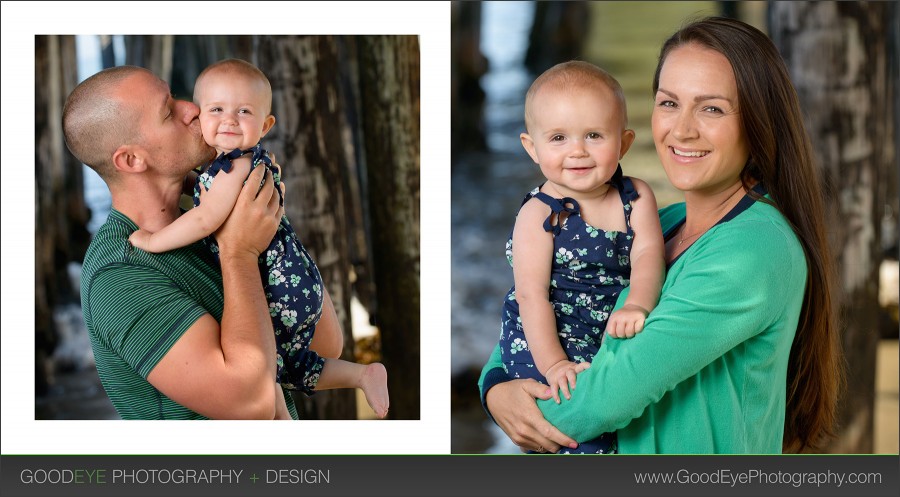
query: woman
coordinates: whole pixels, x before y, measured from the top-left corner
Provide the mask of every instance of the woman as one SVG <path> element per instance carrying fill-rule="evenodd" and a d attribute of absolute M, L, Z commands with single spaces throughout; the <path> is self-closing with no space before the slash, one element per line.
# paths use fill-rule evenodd
<path fill-rule="evenodd" d="M 685 202 L 659 211 L 666 242 L 667 275 L 659 304 L 647 319 L 643 333 L 627 341 L 607 337 L 591 367 L 578 375 L 573 398 L 558 405 L 550 401 L 547 387 L 531 380 L 508 380 L 495 352 L 484 369 L 480 383 L 486 408 L 502 429 L 523 449 L 553 452 L 606 431 L 617 431 L 621 453 L 762 453 L 795 452 L 817 447 L 832 431 L 842 375 L 834 308 L 831 303 L 831 261 L 826 243 L 820 183 L 795 91 L 776 48 L 762 32 L 737 20 L 709 17 L 682 28 L 663 44 L 654 80 L 653 139 L 669 181 L 685 194 Z"/>

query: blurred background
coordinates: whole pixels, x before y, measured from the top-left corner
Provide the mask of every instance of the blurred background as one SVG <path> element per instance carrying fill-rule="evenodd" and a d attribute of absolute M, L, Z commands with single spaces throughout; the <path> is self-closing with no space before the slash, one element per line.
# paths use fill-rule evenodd
<path fill-rule="evenodd" d="M 654 190 L 661 207 L 681 200 L 679 192 L 670 186 L 657 159 L 649 127 L 652 79 L 662 42 L 688 20 L 712 14 L 739 18 L 768 33 L 784 56 L 804 108 L 807 128 L 828 184 L 829 239 L 837 259 L 843 342 L 848 368 L 848 387 L 841 401 L 839 436 L 825 451 L 835 453 L 898 453 L 898 244 L 898 95 L 898 5 L 893 2 L 452 2 L 452 432 L 452 453 L 513 453 L 519 451 L 487 417 L 480 404 L 476 382 L 481 369 L 498 339 L 502 299 L 514 281 L 505 256 L 505 244 L 523 195 L 544 180 L 521 146 L 518 136 L 523 130 L 523 97 L 533 78 L 554 64 L 577 58 L 602 66 L 620 81 L 626 94 L 630 127 L 636 131 L 636 141 L 622 162 L 625 173 L 646 180 Z"/>
<path fill-rule="evenodd" d="M 35 36 L 35 222 L 35 419 L 118 419 L 99 382 L 81 312 L 78 280 L 85 249 L 110 210 L 109 192 L 100 177 L 69 154 L 62 135 L 61 114 L 65 98 L 80 81 L 106 67 L 125 64 L 146 67 L 168 82 L 175 97 L 191 101 L 194 79 L 208 64 L 231 56 L 252 62 L 266 74 L 273 87 L 273 112 L 278 121 L 262 144 L 277 155 L 288 194 L 287 215 L 320 269 L 345 333 L 343 359 L 364 363 L 382 361 L 389 372 L 390 419 L 419 419 L 419 196 L 419 41 L 417 36 Z M 351 419 L 375 417 L 365 402 L 352 388 L 295 396 L 302 419 Z"/>

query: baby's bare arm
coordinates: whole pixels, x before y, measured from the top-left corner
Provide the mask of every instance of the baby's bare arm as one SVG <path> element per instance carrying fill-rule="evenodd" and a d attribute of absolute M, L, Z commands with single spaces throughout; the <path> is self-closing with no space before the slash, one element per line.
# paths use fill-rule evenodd
<path fill-rule="evenodd" d="M 640 197 L 632 203 L 634 208 L 631 218 L 632 226 L 635 232 L 631 256 L 631 273 L 629 294 L 622 308 L 611 315 L 607 327 L 607 334 L 620 338 L 629 338 L 642 331 L 644 320 L 658 302 L 662 285 L 665 278 L 664 243 L 657 210 L 657 204 L 652 191 L 646 183 L 637 179 L 632 179 Z"/>
<path fill-rule="evenodd" d="M 556 320 L 552 305 L 549 300 L 549 289 L 553 252 L 553 239 L 551 234 L 543 230 L 543 222 L 550 210 L 539 201 L 533 199 L 524 205 L 518 214 L 513 234 L 513 267 L 516 298 L 528 347 L 541 374 L 546 374 L 550 367 L 562 360 L 568 359 L 560 343 L 556 328 Z"/>
<path fill-rule="evenodd" d="M 555 314 L 549 296 L 549 289 L 554 245 L 552 235 L 543 229 L 543 222 L 550 210 L 541 202 L 533 199 L 524 205 L 518 214 L 513 235 L 513 263 L 516 293 L 524 334 L 537 369 L 546 378 L 554 401 L 560 402 L 559 391 L 569 400 L 570 388 L 575 388 L 577 363 L 570 361 L 561 344 L 557 329 Z"/>
<path fill-rule="evenodd" d="M 217 174 L 212 188 L 204 193 L 201 204 L 188 211 L 166 227 L 154 233 L 143 230 L 139 230 L 132 234 L 129 240 L 135 247 L 148 252 L 159 253 L 186 246 L 214 233 L 224 222 L 233 208 L 250 169 L 250 159 L 246 156 L 234 160 L 231 171 L 227 173 L 223 171 Z"/>

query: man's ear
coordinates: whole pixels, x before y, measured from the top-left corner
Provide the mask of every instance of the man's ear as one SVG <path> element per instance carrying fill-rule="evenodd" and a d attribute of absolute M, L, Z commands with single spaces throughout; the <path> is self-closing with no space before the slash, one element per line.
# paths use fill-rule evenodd
<path fill-rule="evenodd" d="M 269 114 L 264 121 L 261 134 L 261 137 L 264 137 L 271 129 L 274 125 L 276 121 L 274 115 Z"/>
<path fill-rule="evenodd" d="M 141 148 L 134 145 L 122 145 L 114 151 L 112 158 L 113 168 L 120 173 L 137 173 L 144 172 L 147 168 L 147 164 L 145 158 L 145 151 Z"/>

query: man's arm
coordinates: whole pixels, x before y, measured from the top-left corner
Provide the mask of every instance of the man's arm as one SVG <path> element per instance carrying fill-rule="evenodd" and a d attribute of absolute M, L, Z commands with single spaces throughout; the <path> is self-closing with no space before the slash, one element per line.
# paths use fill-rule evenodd
<path fill-rule="evenodd" d="M 233 419 L 238 418 L 271 419 L 275 416 L 275 392 L 272 386 L 275 375 L 275 339 L 257 263 L 259 254 L 266 248 L 274 234 L 283 213 L 271 176 L 264 168 L 257 168 L 250 176 L 238 199 L 236 206 L 221 229 L 217 233 L 223 277 L 224 307 L 221 326 L 208 313 L 197 320 L 169 350 L 148 375 L 148 381 L 173 400 L 207 417 Z M 267 181 L 257 196 L 255 191 L 264 173 Z"/>
<path fill-rule="evenodd" d="M 287 407 L 284 392 L 280 384 L 276 382 L 274 385 L 274 390 L 276 399 L 275 402 L 275 420 L 291 420 L 293 419 Z"/>

